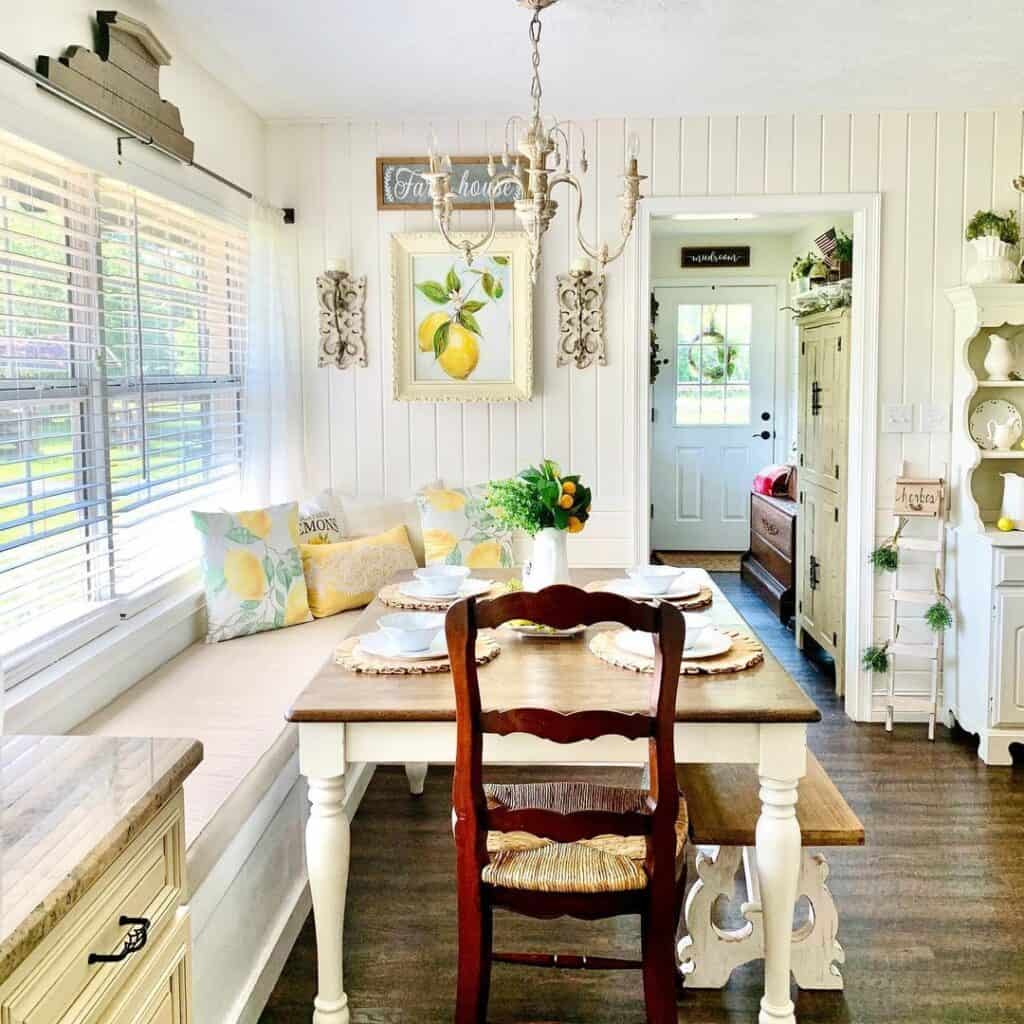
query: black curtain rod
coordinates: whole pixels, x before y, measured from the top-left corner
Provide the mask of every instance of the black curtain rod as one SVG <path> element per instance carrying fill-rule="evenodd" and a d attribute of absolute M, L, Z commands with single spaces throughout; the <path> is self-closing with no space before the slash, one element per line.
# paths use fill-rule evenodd
<path fill-rule="evenodd" d="M 253 199 L 253 193 L 227 178 L 194 161 L 182 161 L 180 157 L 164 148 L 151 137 L 143 135 L 56 85 L 44 76 L 5 52 L 0 51 L 0 61 L 33 80 L 38 87 L 124 134 L 117 139 L 117 149 L 120 156 L 123 141 L 133 140 L 155 150 L 179 163 L 184 163 L 189 166 L 249 199 Z M 295 223 L 294 208 L 286 208 L 282 211 L 285 223 Z"/>

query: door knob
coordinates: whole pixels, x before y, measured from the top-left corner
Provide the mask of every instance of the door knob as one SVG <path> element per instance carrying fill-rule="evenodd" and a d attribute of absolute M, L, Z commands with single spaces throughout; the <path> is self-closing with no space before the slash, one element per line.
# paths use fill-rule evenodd
<path fill-rule="evenodd" d="M 766 440 L 771 438 L 771 432 L 768 430 L 762 430 L 762 431 L 752 434 L 752 437 L 761 439 Z"/>

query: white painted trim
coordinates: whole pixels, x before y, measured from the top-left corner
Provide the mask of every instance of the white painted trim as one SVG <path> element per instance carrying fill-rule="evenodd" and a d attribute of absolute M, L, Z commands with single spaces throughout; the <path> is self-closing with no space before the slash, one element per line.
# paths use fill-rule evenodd
<path fill-rule="evenodd" d="M 852 214 L 858 243 L 854 250 L 852 326 L 850 361 L 850 421 L 860 428 L 850 432 L 848 465 L 847 536 L 847 593 L 853 595 L 847 602 L 845 709 L 855 721 L 871 720 L 871 680 L 860 667 L 859 652 L 870 642 L 875 584 L 867 557 L 874 543 L 876 489 L 881 201 L 880 193 L 821 193 L 817 194 L 721 196 L 685 196 L 649 198 L 641 204 L 638 226 L 637 294 L 643 298 L 649 294 L 651 283 L 650 268 L 651 218 L 680 212 L 699 213 L 749 211 L 762 214 L 834 212 Z M 650 538 L 650 469 L 649 360 L 637 357 L 635 364 L 634 518 L 635 556 L 639 562 L 648 558 Z M 650 323 L 649 301 L 639 301 L 638 340 L 645 353 Z"/>

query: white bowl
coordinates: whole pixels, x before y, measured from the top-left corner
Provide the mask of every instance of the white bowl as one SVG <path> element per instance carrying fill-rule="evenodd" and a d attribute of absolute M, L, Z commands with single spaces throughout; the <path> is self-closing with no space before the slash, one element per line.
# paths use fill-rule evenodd
<path fill-rule="evenodd" d="M 434 596 L 454 596 L 471 573 L 469 567 L 453 565 L 435 565 L 415 570 L 413 575 L 421 584 L 423 590 L 427 593 Z"/>
<path fill-rule="evenodd" d="M 398 652 L 407 653 L 425 650 L 431 645 L 438 633 L 444 627 L 444 614 L 428 612 L 401 612 L 385 615 L 378 619 L 378 626 Z"/>
<path fill-rule="evenodd" d="M 684 569 L 672 566 L 648 564 L 650 565 L 637 565 L 627 570 L 627 575 L 643 589 L 644 593 L 653 594 L 662 594 L 667 593 L 675 582 L 683 573 Z"/>
<path fill-rule="evenodd" d="M 711 617 L 705 614 L 698 613 L 684 612 L 685 626 L 685 645 L 684 650 L 689 650 L 697 645 L 702 635 L 709 629 L 713 628 L 713 623 Z"/>

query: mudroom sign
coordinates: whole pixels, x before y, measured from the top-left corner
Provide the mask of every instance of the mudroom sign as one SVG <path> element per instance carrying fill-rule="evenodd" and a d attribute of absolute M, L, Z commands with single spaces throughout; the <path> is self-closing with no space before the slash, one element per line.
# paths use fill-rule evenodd
<path fill-rule="evenodd" d="M 681 268 L 686 269 L 734 268 L 745 268 L 750 266 L 750 246 L 719 246 L 715 247 L 681 247 Z"/>

